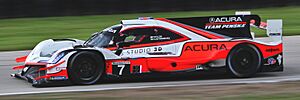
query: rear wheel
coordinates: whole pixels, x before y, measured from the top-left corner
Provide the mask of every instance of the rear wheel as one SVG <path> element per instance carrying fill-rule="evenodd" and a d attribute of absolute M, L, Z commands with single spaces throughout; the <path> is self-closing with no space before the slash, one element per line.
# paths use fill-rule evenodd
<path fill-rule="evenodd" d="M 87 85 L 96 83 L 104 73 L 105 69 L 105 65 L 104 60 L 100 55 L 92 52 L 87 51 L 83 51 L 76 54 L 71 58 L 68 68 L 68 75 L 71 81 L 75 84 Z"/>
<path fill-rule="evenodd" d="M 252 45 L 243 44 L 235 47 L 233 49 L 229 54 L 226 62 L 227 64 L 227 66 L 232 75 L 236 77 L 242 77 L 240 78 L 246 77 L 250 77 L 254 75 L 259 69 L 261 65 L 262 61 L 262 58 L 260 53 L 258 49 Z"/>

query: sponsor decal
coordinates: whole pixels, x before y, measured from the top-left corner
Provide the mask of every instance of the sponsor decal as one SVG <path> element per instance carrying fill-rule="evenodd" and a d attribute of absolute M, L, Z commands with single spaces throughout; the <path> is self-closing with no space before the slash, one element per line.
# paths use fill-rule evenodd
<path fill-rule="evenodd" d="M 280 36 L 282 34 L 278 33 L 269 33 L 269 36 Z"/>
<path fill-rule="evenodd" d="M 246 24 L 247 23 L 238 23 L 234 24 L 236 23 L 231 24 L 233 23 L 228 24 L 224 23 L 219 23 L 215 24 L 207 24 L 205 25 L 205 29 L 220 29 L 235 28 L 244 28 Z"/>
<path fill-rule="evenodd" d="M 156 52 L 163 51 L 163 48 L 161 47 L 152 47 L 150 48 L 140 48 L 136 49 L 126 50 L 126 52 L 122 53 L 121 56 L 124 55 L 138 54 L 142 54 L 152 52 Z"/>
<path fill-rule="evenodd" d="M 210 23 L 223 22 L 242 22 L 242 18 L 240 17 L 213 17 L 209 18 L 209 20 Z"/>
<path fill-rule="evenodd" d="M 128 61 L 124 61 L 126 62 L 112 62 L 112 65 L 117 65 L 130 64 L 130 62 Z"/>
<path fill-rule="evenodd" d="M 157 35 L 159 36 L 150 36 L 150 40 L 152 41 L 163 40 L 170 40 L 170 37 L 164 37 L 161 35 Z"/>
<path fill-rule="evenodd" d="M 246 22 L 243 22 L 241 17 L 212 17 L 210 18 L 209 19 L 209 23 L 206 23 L 205 28 L 206 29 L 220 29 L 235 28 L 244 28 L 246 26 Z"/>
<path fill-rule="evenodd" d="M 112 29 L 108 29 L 107 31 L 112 33 L 116 33 L 117 30 Z"/>
<path fill-rule="evenodd" d="M 206 51 L 221 50 L 227 50 L 227 48 L 225 44 L 195 44 L 197 45 L 188 46 L 183 50 L 186 51 Z"/>
<path fill-rule="evenodd" d="M 162 47 L 154 47 L 154 51 L 162 51 Z"/>
<path fill-rule="evenodd" d="M 135 73 L 142 73 L 142 65 L 135 65 L 134 67 L 133 65 L 132 72 Z"/>
<path fill-rule="evenodd" d="M 52 76 L 51 75 L 50 80 L 65 80 L 68 79 L 64 76 Z"/>
<path fill-rule="evenodd" d="M 127 55 L 132 54 L 139 54 L 146 53 L 151 51 L 151 48 L 141 48 L 139 49 L 135 49 L 129 50 L 125 53 L 127 53 Z"/>
<path fill-rule="evenodd" d="M 280 49 L 278 48 L 270 48 L 265 50 L 267 51 L 265 52 L 273 52 L 280 51 Z"/>
<path fill-rule="evenodd" d="M 276 60 L 273 58 L 269 58 L 267 62 L 268 62 L 269 65 L 272 65 L 276 63 Z"/>
<path fill-rule="evenodd" d="M 278 55 L 277 58 L 278 64 L 281 65 L 282 60 L 282 56 L 280 55 Z"/>

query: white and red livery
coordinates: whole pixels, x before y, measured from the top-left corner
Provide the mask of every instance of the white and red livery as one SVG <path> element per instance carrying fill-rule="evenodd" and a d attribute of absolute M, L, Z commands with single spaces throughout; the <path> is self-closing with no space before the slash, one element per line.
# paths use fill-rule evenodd
<path fill-rule="evenodd" d="M 236 77 L 250 77 L 259 72 L 270 72 L 283 71 L 282 38 L 282 20 L 267 20 L 267 23 L 261 22 L 260 17 L 256 15 L 233 15 L 229 16 L 215 16 L 203 17 L 181 18 L 152 18 L 146 17 L 130 20 L 122 20 L 120 24 L 107 28 L 102 31 L 94 33 L 89 39 L 85 41 L 73 39 L 49 39 L 41 42 L 31 51 L 29 55 L 15 59 L 18 62 L 24 62 L 25 64 L 21 66 L 16 66 L 12 69 L 18 69 L 22 70 L 20 73 L 12 74 L 12 76 L 25 79 L 33 83 L 34 86 L 41 86 L 47 83 L 52 83 L 58 81 L 64 81 L 68 80 L 75 84 L 93 84 L 107 75 L 118 76 L 130 76 L 134 75 L 157 72 L 166 73 L 182 71 L 184 72 L 197 71 L 208 70 L 216 68 L 223 68 Z M 251 32 L 250 26 L 267 30 L 267 36 L 271 39 L 257 39 L 254 37 L 255 33 Z"/>

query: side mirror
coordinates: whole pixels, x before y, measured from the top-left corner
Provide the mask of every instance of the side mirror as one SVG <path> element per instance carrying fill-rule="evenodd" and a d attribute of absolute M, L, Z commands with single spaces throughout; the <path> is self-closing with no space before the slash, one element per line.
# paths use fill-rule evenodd
<path fill-rule="evenodd" d="M 132 41 L 129 41 L 127 42 L 120 42 L 116 43 L 118 49 L 116 50 L 115 54 L 119 56 L 122 52 L 123 51 L 123 47 L 128 47 L 136 42 Z"/>
<path fill-rule="evenodd" d="M 128 47 L 136 42 L 133 41 L 129 41 L 127 42 L 121 42 L 117 43 L 117 47 L 119 48 Z"/>

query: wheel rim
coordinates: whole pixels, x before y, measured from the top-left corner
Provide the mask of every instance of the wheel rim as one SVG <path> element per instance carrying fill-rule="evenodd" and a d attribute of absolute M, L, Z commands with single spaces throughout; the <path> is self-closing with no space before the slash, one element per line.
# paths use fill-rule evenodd
<path fill-rule="evenodd" d="M 95 70 L 92 70 L 96 67 L 94 66 L 88 62 L 87 61 L 83 61 L 83 62 L 79 67 L 79 71 L 80 77 L 84 80 L 86 80 L 91 79 L 95 72 Z"/>
<path fill-rule="evenodd" d="M 89 51 L 81 51 L 74 55 L 68 64 L 68 75 L 70 80 L 75 84 L 88 85 L 96 83 L 103 75 L 105 71 L 105 64 L 104 60 L 101 56 L 96 54 Z"/>
<path fill-rule="evenodd" d="M 244 48 L 240 48 L 233 52 L 235 53 L 229 57 L 229 66 L 232 72 L 237 76 L 242 77 L 246 77 L 250 76 L 256 72 L 257 71 L 260 64 L 260 55 L 256 53 L 256 51 L 252 49 L 253 50 L 249 50 Z"/>
<path fill-rule="evenodd" d="M 80 79 L 86 81 L 92 80 L 97 77 L 99 73 L 98 72 L 99 69 L 98 68 L 96 65 L 98 65 L 91 59 L 79 59 L 81 60 L 78 65 L 77 69 L 79 76 Z"/>
<path fill-rule="evenodd" d="M 247 71 L 252 69 L 254 64 L 253 60 L 255 59 L 251 53 L 247 51 L 243 50 L 240 50 L 236 52 L 238 53 L 234 56 L 233 56 L 232 60 L 233 59 L 232 65 L 237 67 L 234 67 L 234 70 L 239 73 L 247 73 Z"/>

